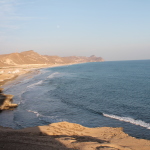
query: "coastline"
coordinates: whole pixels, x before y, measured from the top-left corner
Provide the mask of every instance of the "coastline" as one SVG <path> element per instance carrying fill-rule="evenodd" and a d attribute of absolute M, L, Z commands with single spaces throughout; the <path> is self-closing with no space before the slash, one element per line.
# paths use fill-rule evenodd
<path fill-rule="evenodd" d="M 32 78 L 34 75 L 39 73 L 39 69 L 46 68 L 58 67 L 63 66 L 77 64 L 75 63 L 71 63 L 73 64 L 68 63 L 70 64 L 57 64 L 49 65 L 41 64 L 25 65 L 21 65 L 5 67 L 1 67 L 0 70 L 0 111 L 7 110 L 12 110 L 17 107 L 18 107 L 18 104 L 13 103 L 13 95 L 5 94 L 4 90 L 5 90 L 6 87 L 10 85 L 17 80 L 19 80 L 25 77 L 26 76 L 28 76 L 28 78 Z"/>
<path fill-rule="evenodd" d="M 3 149 L 10 149 L 8 148 L 14 149 L 18 149 L 15 147 L 19 147 L 18 148 L 22 145 L 23 145 L 22 149 L 27 149 L 26 145 L 28 144 L 31 146 L 27 148 L 30 149 L 36 149 L 35 147 L 41 146 L 43 150 L 44 149 L 77 149 L 85 150 L 96 149 L 103 149 L 108 150 L 106 149 L 119 150 L 129 150 L 133 149 L 138 150 L 149 150 L 150 148 L 150 141 L 148 140 L 141 139 L 137 139 L 128 135 L 122 131 L 122 128 L 112 128 L 108 127 L 92 128 L 83 127 L 83 126 L 77 124 L 65 122 L 61 122 L 59 123 L 54 123 L 47 126 L 42 126 L 29 128 L 18 130 L 10 129 L 2 127 L 0 127 L 0 148 Z M 67 65 L 73 65 L 71 64 L 62 64 L 64 65 L 42 66 L 38 66 L 31 68 L 25 68 L 25 71 L 18 74 L 14 74 L 17 75 L 13 77 L 5 80 L 3 85 L 9 81 L 12 81 L 18 77 L 20 77 L 25 74 L 37 71 L 38 69 L 45 68 L 57 67 Z M 49 140 L 53 142 L 50 143 L 46 142 Z M 6 135 L 10 135 L 8 137 L 4 136 Z M 16 67 L 12 69 L 16 70 Z M 45 145 L 43 145 L 43 142 L 45 142 Z M 21 140 L 23 139 L 28 139 L 26 140 Z M 35 140 L 37 138 L 38 142 Z M 15 143 L 15 145 L 12 144 Z M 32 142 L 29 141 L 31 140 Z"/>
<path fill-rule="evenodd" d="M 4 85 L 10 81 L 12 81 L 16 79 L 17 77 L 21 77 L 23 75 L 28 74 L 32 72 L 34 72 L 40 69 L 45 68 L 50 68 L 64 66 L 79 64 L 80 63 L 70 63 L 68 64 L 60 64 L 46 65 L 44 64 L 40 65 L 42 64 L 36 65 L 38 64 L 34 65 L 19 65 L 12 67 L 6 67 L 0 68 L 0 87 L 4 86 Z M 2 72 L 4 73 L 1 73 Z"/>
<path fill-rule="evenodd" d="M 11 110 L 17 107 L 19 105 L 13 103 L 13 95 L 9 95 L 9 93 L 5 94 L 5 88 L 10 85 L 14 82 L 22 80 L 23 78 L 27 76 L 27 78 L 31 78 L 40 72 L 39 70 L 45 68 L 51 68 L 55 67 L 66 66 L 71 65 L 78 64 L 80 63 L 67 63 L 65 64 L 57 64 L 49 65 L 41 64 L 25 65 L 21 65 L 6 67 L 1 67 L 0 70 L 0 111 L 6 110 L 9 109 Z"/>

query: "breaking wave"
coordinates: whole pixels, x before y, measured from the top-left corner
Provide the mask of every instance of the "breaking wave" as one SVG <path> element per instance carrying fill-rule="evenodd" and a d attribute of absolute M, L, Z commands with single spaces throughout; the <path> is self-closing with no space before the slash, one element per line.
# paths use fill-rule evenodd
<path fill-rule="evenodd" d="M 150 123 L 147 123 L 141 120 L 136 120 L 132 118 L 128 117 L 122 117 L 114 115 L 111 115 L 103 113 L 103 116 L 115 119 L 122 121 L 131 123 L 132 124 L 140 126 L 145 128 L 150 129 Z"/>
<path fill-rule="evenodd" d="M 36 114 L 36 115 L 39 119 L 40 120 L 44 121 L 48 123 L 52 123 L 65 121 L 67 120 L 59 119 L 55 118 L 58 116 L 45 116 L 35 111 L 29 110 L 26 111 L 31 112 L 35 114 Z"/>
<path fill-rule="evenodd" d="M 43 81 L 42 79 L 41 81 L 39 81 L 35 83 L 28 86 L 26 87 L 30 88 L 33 88 L 35 86 L 40 85 L 44 82 Z"/>
<path fill-rule="evenodd" d="M 54 72 L 56 73 L 53 73 L 46 78 L 50 79 L 53 78 L 61 73 L 57 72 Z"/>
<path fill-rule="evenodd" d="M 35 111 L 28 110 L 26 111 L 31 112 L 35 114 L 36 114 L 37 117 L 42 116 L 42 115 Z"/>

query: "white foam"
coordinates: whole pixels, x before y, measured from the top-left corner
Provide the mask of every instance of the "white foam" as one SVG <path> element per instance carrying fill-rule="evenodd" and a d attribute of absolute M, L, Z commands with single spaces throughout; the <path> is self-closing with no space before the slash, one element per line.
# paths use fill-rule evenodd
<path fill-rule="evenodd" d="M 132 124 L 144 127 L 148 129 L 150 129 L 150 123 L 147 123 L 141 120 L 136 120 L 132 118 L 128 117 L 122 117 L 114 115 L 111 115 L 103 113 L 103 116 L 115 119 L 126 122 L 128 122 Z"/>
<path fill-rule="evenodd" d="M 54 76 L 61 74 L 58 72 L 54 72 L 56 73 L 53 73 L 46 78 L 50 78 L 48 79 L 53 78 L 56 77 Z"/>
<path fill-rule="evenodd" d="M 42 120 L 50 123 L 54 122 L 52 123 L 56 122 L 60 122 L 67 121 L 62 119 L 57 119 L 57 116 L 46 116 L 42 115 L 39 113 L 35 111 L 29 110 L 26 111 L 31 112 L 35 114 L 36 114 L 36 116 L 40 119 L 38 120 Z"/>
<path fill-rule="evenodd" d="M 35 111 L 28 110 L 26 111 L 31 112 L 35 114 L 36 114 L 37 117 L 42 116 L 41 114 Z"/>
<path fill-rule="evenodd" d="M 33 88 L 35 86 L 40 85 L 44 82 L 43 81 L 42 79 L 41 81 L 39 81 L 35 83 L 28 86 L 26 87 L 30 88 Z"/>

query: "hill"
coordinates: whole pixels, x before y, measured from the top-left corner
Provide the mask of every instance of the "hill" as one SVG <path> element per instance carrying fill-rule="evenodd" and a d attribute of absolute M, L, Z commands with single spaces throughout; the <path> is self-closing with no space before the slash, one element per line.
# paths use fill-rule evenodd
<path fill-rule="evenodd" d="M 0 55 L 0 67 L 14 66 L 18 65 L 22 65 L 39 64 L 44 64 L 48 65 L 55 64 L 67 64 L 76 63 L 93 62 L 100 62 L 105 60 L 101 57 L 97 57 L 93 55 L 89 57 L 77 56 L 63 57 L 55 56 L 41 55 L 37 53 L 32 50 L 28 50 L 30 51 L 26 51 L 19 53 L 15 53 Z"/>

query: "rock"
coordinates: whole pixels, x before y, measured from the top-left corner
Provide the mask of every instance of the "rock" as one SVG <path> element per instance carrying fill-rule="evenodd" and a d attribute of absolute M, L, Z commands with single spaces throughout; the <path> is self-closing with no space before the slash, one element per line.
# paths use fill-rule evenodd
<path fill-rule="evenodd" d="M 0 110 L 4 110 L 16 108 L 18 105 L 19 104 L 14 104 L 12 103 L 13 97 L 13 95 L 7 95 L 3 94 L 3 90 L 4 89 L 0 88 Z"/>
<path fill-rule="evenodd" d="M 3 88 L 0 88 L 0 93 L 4 92 L 3 91 Z"/>
<path fill-rule="evenodd" d="M 14 108 L 18 106 L 18 104 L 9 104 L 10 109 L 11 108 Z"/>

